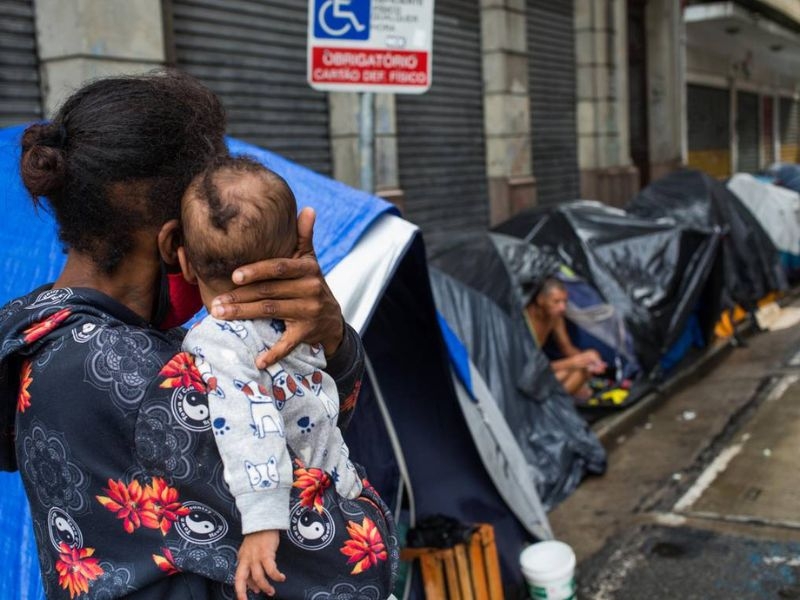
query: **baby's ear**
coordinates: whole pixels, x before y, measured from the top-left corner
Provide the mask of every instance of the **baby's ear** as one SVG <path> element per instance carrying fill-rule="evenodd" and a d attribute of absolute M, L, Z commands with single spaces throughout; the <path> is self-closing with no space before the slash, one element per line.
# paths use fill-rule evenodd
<path fill-rule="evenodd" d="M 176 252 L 181 271 L 185 280 L 189 283 L 194 285 L 198 285 L 198 278 L 191 264 L 188 259 L 184 246 L 178 246 Z"/>

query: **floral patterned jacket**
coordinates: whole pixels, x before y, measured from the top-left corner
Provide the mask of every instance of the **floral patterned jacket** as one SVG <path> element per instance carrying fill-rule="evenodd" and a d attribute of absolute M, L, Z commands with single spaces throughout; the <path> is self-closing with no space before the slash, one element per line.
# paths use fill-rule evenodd
<path fill-rule="evenodd" d="M 113 299 L 91 289 L 41 289 L 7 304 L 0 312 L 0 469 L 20 471 L 30 505 L 47 598 L 211 599 L 235 597 L 231 586 L 241 537 L 239 516 L 224 480 L 207 408 L 206 389 L 190 355 L 180 352 L 182 330 L 158 331 Z M 344 596 L 377 599 L 388 596 L 397 549 L 390 514 L 366 482 L 364 500 L 342 508 L 326 475 L 296 462 L 295 479 L 299 539 L 281 539 L 277 561 L 292 586 L 278 589 L 278 597 L 320 599 Z M 336 380 L 344 410 L 340 422 L 348 419 L 354 405 L 363 368 L 363 351 L 357 336 L 349 327 L 341 348 L 329 362 L 327 370 Z M 322 514 L 333 515 L 322 529 L 322 538 L 303 537 L 303 519 L 319 519 Z M 301 553 L 325 545 L 329 553 L 309 570 Z"/>

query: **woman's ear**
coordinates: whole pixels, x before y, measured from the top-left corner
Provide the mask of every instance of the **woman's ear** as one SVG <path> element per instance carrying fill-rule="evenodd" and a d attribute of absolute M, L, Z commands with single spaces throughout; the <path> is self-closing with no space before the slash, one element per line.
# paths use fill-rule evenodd
<path fill-rule="evenodd" d="M 161 258 L 171 272 L 177 272 L 179 268 L 177 251 L 178 247 L 182 245 L 180 223 L 177 219 L 173 219 L 163 224 L 158 234 L 158 247 Z"/>

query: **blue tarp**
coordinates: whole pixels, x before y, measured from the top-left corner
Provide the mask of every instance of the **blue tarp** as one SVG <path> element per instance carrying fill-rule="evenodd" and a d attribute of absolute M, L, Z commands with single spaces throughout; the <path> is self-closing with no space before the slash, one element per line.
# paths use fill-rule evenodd
<path fill-rule="evenodd" d="M 19 141 L 24 125 L 0 129 L 0 213 L 4 222 L 0 232 L 0 267 L 4 276 L 0 281 L 0 305 L 57 277 L 65 258 L 58 240 L 53 220 L 46 210 L 34 210 L 29 197 L 23 187 L 18 173 Z M 233 154 L 249 154 L 282 175 L 293 189 L 300 207 L 311 206 L 317 211 L 317 219 L 314 234 L 314 244 L 322 271 L 327 273 L 347 254 L 370 225 L 384 213 L 399 213 L 395 207 L 379 198 L 347 186 L 287 160 L 273 153 L 234 139 L 228 139 L 229 148 Z M 4 567 L 0 572 L 0 598 L 38 599 L 44 597 L 40 578 L 35 546 L 26 499 L 17 473 L 0 473 L 0 531 L 5 532 L 0 541 L 0 554 Z"/>

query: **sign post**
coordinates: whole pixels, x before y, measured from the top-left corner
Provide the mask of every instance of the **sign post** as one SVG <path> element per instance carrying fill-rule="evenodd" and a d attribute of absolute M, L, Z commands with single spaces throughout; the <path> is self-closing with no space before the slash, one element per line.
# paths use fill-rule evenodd
<path fill-rule="evenodd" d="M 373 92 L 420 94 L 428 90 L 431 84 L 432 66 L 433 10 L 434 0 L 309 0 L 307 79 L 312 88 L 323 91 L 338 91 L 361 92 L 359 131 L 359 140 L 361 171 L 361 187 L 366 191 L 373 192 L 374 104 Z"/>

